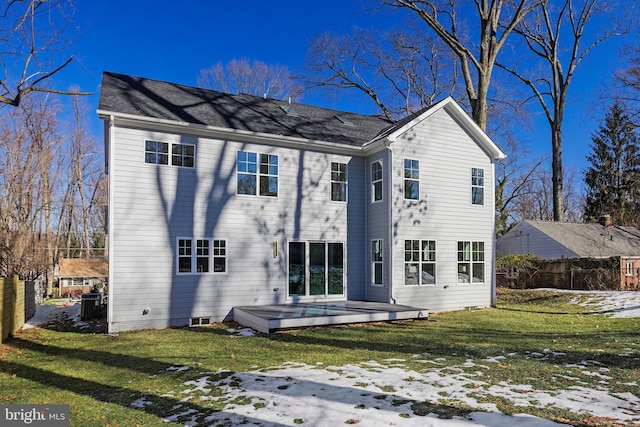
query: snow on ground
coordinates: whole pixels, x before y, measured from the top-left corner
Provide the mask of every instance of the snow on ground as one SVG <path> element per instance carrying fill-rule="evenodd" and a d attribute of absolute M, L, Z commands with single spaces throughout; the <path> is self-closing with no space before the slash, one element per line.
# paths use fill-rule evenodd
<path fill-rule="evenodd" d="M 47 323 L 63 319 L 65 318 L 73 320 L 75 326 L 81 329 L 88 325 L 80 319 L 81 309 L 81 304 L 80 300 L 74 299 L 58 299 L 48 303 L 38 305 L 36 309 L 35 315 L 24 324 L 22 329 L 28 329 L 36 327 L 42 327 L 47 325 Z"/>
<path fill-rule="evenodd" d="M 630 393 L 612 393 L 607 387 L 607 368 L 590 360 L 566 366 L 567 376 L 576 380 L 574 386 L 564 390 L 545 391 L 535 390 L 530 385 L 503 383 L 487 387 L 482 381 L 482 371 L 517 355 L 512 353 L 488 358 L 480 364 L 471 360 L 459 367 L 446 365 L 446 359 L 432 360 L 426 355 L 414 355 L 415 360 L 422 360 L 431 367 L 424 372 L 411 371 L 401 359 L 363 362 L 357 365 L 331 366 L 290 363 L 280 366 L 237 373 L 223 371 L 206 373 L 202 377 L 183 383 L 183 388 L 163 397 L 179 398 L 185 405 L 184 410 L 179 406 L 174 408 L 175 414 L 164 418 L 168 422 L 179 422 L 186 426 L 196 426 L 203 415 L 187 403 L 220 399 L 226 403 L 224 411 L 210 414 L 205 424 L 225 422 L 229 425 L 261 426 L 266 427 L 309 425 L 321 427 L 348 424 L 371 426 L 471 427 L 475 426 L 498 427 L 553 427 L 565 425 L 527 415 L 508 416 L 499 412 L 494 404 L 478 402 L 475 398 L 478 392 L 512 401 L 514 405 L 565 408 L 578 413 L 621 420 L 627 423 L 640 423 L 640 398 Z M 574 302 L 588 307 L 593 311 L 617 317 L 640 317 L 640 292 L 589 292 L 579 291 L 589 297 L 576 297 Z M 25 328 L 42 326 L 53 319 L 65 316 L 75 320 L 80 327 L 80 302 L 63 300 L 59 305 L 40 305 L 34 317 L 26 324 Z M 446 408 L 447 400 L 463 403 L 477 410 L 468 414 L 459 412 L 451 419 L 438 418 L 431 410 Z M 580 375 L 602 377 L 602 385 L 596 389 L 581 386 Z M 250 329 L 228 329 L 230 338 L 240 338 L 253 335 Z M 544 358 L 556 353 L 551 348 L 528 353 L 527 357 Z M 140 408 L 155 404 L 150 400 L 142 398 L 131 402 L 131 407 Z M 185 371 L 191 366 L 170 366 L 166 371 Z M 461 368 L 477 367 L 476 374 L 470 374 Z M 632 357 L 622 353 L 619 357 Z"/>

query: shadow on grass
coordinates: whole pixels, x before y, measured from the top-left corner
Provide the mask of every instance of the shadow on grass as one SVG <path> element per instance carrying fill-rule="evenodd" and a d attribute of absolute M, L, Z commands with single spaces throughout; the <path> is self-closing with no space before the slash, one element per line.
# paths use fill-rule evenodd
<path fill-rule="evenodd" d="M 96 378 L 83 378 L 78 375 L 69 376 L 40 367 L 12 361 L 0 360 L 0 372 L 49 387 L 87 397 L 101 402 L 118 405 L 128 409 L 139 410 L 168 422 L 174 422 L 189 425 L 233 426 L 243 424 L 277 426 L 282 424 L 218 409 L 212 406 L 222 407 L 223 403 L 212 401 L 206 391 L 201 394 L 191 393 L 193 399 L 203 398 L 212 404 L 208 406 L 171 396 L 146 393 L 133 388 L 99 382 Z M 368 409 L 361 403 L 365 397 L 369 406 L 397 412 L 399 418 L 410 416 L 423 416 L 433 413 L 443 418 L 464 417 L 473 411 L 465 407 L 459 407 L 443 404 L 424 402 L 398 397 L 391 393 L 373 393 L 350 387 L 340 387 L 301 379 L 301 387 L 293 389 L 275 384 L 272 388 L 275 393 L 291 397 L 307 395 L 317 397 L 319 408 L 325 408 L 327 401 L 338 401 L 336 396 L 349 397 L 346 402 L 354 405 L 355 409 Z M 54 345 L 46 345 L 19 338 L 13 338 L 6 344 L 17 350 L 29 352 L 29 360 L 36 365 L 39 356 L 49 359 L 54 356 L 62 365 L 73 366 L 75 360 L 95 364 L 94 373 L 106 367 L 124 370 L 121 375 L 126 376 L 126 371 L 135 371 L 151 375 L 166 373 L 174 365 L 147 358 L 95 350 L 73 349 L 62 348 Z M 252 392 L 257 394 L 259 381 L 268 378 L 259 374 L 247 373 L 220 372 L 216 373 L 190 370 L 189 378 L 209 377 L 213 390 L 219 384 L 226 382 L 233 384 L 232 389 L 242 388 L 248 397 L 239 401 L 233 401 L 235 396 L 229 396 L 229 403 L 238 406 L 259 404 L 259 399 L 251 396 Z M 99 418 L 102 414 L 90 407 L 84 407 L 83 419 Z M 178 380 L 175 388 L 185 387 L 184 380 Z M 282 383 L 291 382 L 290 378 L 275 378 Z M 318 420 L 333 415 L 326 410 Z M 302 409 L 298 418 L 303 419 L 308 418 Z M 214 396 L 219 399 L 226 399 L 224 394 Z M 135 401 L 143 402 L 138 406 L 132 406 Z M 239 381 L 238 376 L 242 376 L 246 381 Z"/>

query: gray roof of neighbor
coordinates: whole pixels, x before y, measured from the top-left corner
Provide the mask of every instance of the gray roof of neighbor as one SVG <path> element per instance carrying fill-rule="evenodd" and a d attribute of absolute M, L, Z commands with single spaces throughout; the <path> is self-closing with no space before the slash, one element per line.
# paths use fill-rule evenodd
<path fill-rule="evenodd" d="M 598 223 L 578 223 L 526 220 L 525 222 L 582 257 L 640 256 L 640 230 L 634 227 L 614 226 L 606 227 Z"/>
<path fill-rule="evenodd" d="M 379 134 L 398 127 L 382 117 L 357 114 L 250 95 L 233 95 L 210 90 L 104 71 L 98 109 L 103 112 L 123 113 L 136 116 L 170 120 L 223 128 L 276 135 L 357 146 L 361 146 L 376 139 Z M 292 107 L 296 115 L 289 115 L 281 107 Z M 335 116 L 341 116 L 351 123 L 346 124 Z"/>

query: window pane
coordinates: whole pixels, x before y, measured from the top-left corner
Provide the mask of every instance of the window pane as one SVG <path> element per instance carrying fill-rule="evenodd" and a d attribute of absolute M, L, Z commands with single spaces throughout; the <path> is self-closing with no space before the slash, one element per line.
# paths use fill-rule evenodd
<path fill-rule="evenodd" d="M 226 258 L 220 257 L 214 257 L 213 261 L 214 271 L 215 272 L 217 273 L 226 272 Z"/>
<path fill-rule="evenodd" d="M 484 189 L 480 187 L 473 187 L 472 190 L 472 204 L 479 205 L 483 205 L 484 201 Z"/>
<path fill-rule="evenodd" d="M 435 284 L 435 263 L 423 263 L 422 266 L 422 284 Z"/>
<path fill-rule="evenodd" d="M 157 141 L 145 141 L 145 163 L 158 164 L 168 164 L 168 143 L 165 143 Z"/>
<path fill-rule="evenodd" d="M 326 278 L 325 261 L 325 243 L 309 243 L 309 264 L 310 286 L 310 295 L 325 295 L 325 282 Z"/>
<path fill-rule="evenodd" d="M 436 242 L 434 241 L 422 241 L 422 261 L 435 262 L 436 260 Z"/>
<path fill-rule="evenodd" d="M 196 240 L 196 271 L 203 273 L 209 272 L 209 240 Z"/>
<path fill-rule="evenodd" d="M 328 243 L 328 270 L 329 277 L 328 290 L 328 294 L 333 295 L 342 295 L 344 292 L 344 249 L 342 243 Z"/>
<path fill-rule="evenodd" d="M 189 239 L 178 239 L 178 272 L 183 273 L 187 273 L 192 271 L 191 259 L 192 251 L 192 241 Z"/>
<path fill-rule="evenodd" d="M 305 242 L 290 242 L 289 245 L 289 293 L 290 296 L 296 296 L 305 295 L 306 289 L 305 278 L 306 280 L 305 263 L 306 256 L 305 251 Z"/>
<path fill-rule="evenodd" d="M 419 268 L 419 264 L 415 263 L 405 263 L 405 285 L 419 285 L 419 278 L 418 274 Z"/>
<path fill-rule="evenodd" d="M 382 182 L 380 181 L 373 185 L 373 199 L 374 201 L 378 201 L 382 200 Z"/>
<path fill-rule="evenodd" d="M 483 283 L 484 281 L 484 264 L 482 263 L 474 263 L 473 266 L 473 282 L 476 283 Z"/>
<path fill-rule="evenodd" d="M 252 175 L 237 173 L 237 194 L 243 194 L 256 195 L 256 175 Z"/>
<path fill-rule="evenodd" d="M 189 167 L 193 167 L 194 163 L 194 146 L 183 144 L 172 144 L 172 165 L 177 166 Z"/>
<path fill-rule="evenodd" d="M 417 200 L 419 197 L 419 183 L 418 181 L 410 180 L 405 180 L 404 185 L 404 195 L 405 199 Z"/>
<path fill-rule="evenodd" d="M 344 183 L 335 182 L 331 184 L 331 200 L 334 201 L 346 201 L 346 184 Z"/>
<path fill-rule="evenodd" d="M 213 256 L 214 254 L 213 263 L 213 271 L 216 273 L 221 273 L 226 272 L 226 240 L 213 240 Z"/>
<path fill-rule="evenodd" d="M 375 263 L 374 268 L 374 284 L 382 284 L 382 263 Z"/>
<path fill-rule="evenodd" d="M 376 240 L 372 242 L 372 260 L 375 261 L 382 261 L 382 241 L 380 240 Z"/>
<path fill-rule="evenodd" d="M 458 261 L 469 261 L 471 260 L 470 253 L 470 242 L 458 242 Z"/>
<path fill-rule="evenodd" d="M 470 277 L 469 264 L 467 263 L 459 263 L 458 266 L 458 283 L 470 283 Z"/>
<path fill-rule="evenodd" d="M 260 176 L 260 196 L 277 196 L 278 184 L 278 178 L 271 176 Z"/>

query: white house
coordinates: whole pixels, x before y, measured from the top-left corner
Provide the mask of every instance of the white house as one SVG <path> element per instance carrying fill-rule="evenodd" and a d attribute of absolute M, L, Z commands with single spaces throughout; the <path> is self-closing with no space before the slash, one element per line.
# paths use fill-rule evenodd
<path fill-rule="evenodd" d="M 233 306 L 299 303 L 313 301 L 367 301 L 410 305 L 434 311 L 491 306 L 494 293 L 494 165 L 505 155 L 450 97 L 394 124 L 385 119 L 248 95 L 231 95 L 203 89 L 107 72 L 103 76 L 98 114 L 105 124 L 105 147 L 109 178 L 109 332 L 193 324 L 194 319 L 212 321 L 231 320 Z"/>

